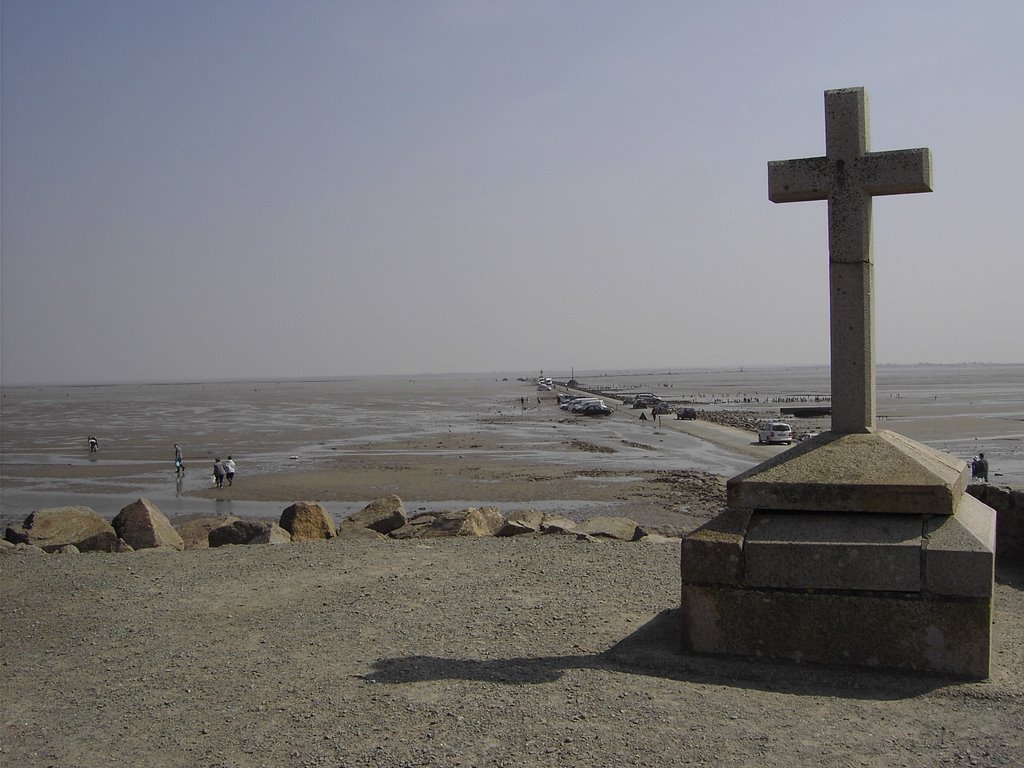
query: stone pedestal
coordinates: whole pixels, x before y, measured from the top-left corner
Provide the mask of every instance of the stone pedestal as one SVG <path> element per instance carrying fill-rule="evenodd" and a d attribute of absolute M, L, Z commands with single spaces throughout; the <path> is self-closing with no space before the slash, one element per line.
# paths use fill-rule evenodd
<path fill-rule="evenodd" d="M 888 431 L 849 435 L 824 434 L 728 481 L 728 510 L 682 540 L 682 634 L 684 650 L 701 653 L 930 672 L 966 678 L 986 678 L 989 673 L 996 513 L 963 491 L 968 481 L 966 464 Z"/>

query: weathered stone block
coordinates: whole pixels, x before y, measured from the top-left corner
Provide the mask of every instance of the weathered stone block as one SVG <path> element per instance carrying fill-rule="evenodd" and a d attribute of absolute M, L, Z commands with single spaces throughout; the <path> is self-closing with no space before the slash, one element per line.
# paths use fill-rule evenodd
<path fill-rule="evenodd" d="M 725 511 L 695 531 L 683 537 L 681 544 L 681 576 L 684 583 L 738 585 L 741 580 L 743 563 L 742 554 L 745 534 L 752 514 L 751 510 L 733 509 Z"/>
<path fill-rule="evenodd" d="M 935 599 L 913 594 L 880 596 L 747 589 L 683 584 L 681 608 L 683 650 L 692 652 L 785 660 L 791 662 L 837 664 L 916 671 L 979 679 L 988 677 L 991 645 L 991 604 L 989 600 Z"/>
<path fill-rule="evenodd" d="M 930 518 L 925 525 L 926 545 L 924 552 L 925 592 L 942 595 L 991 598 L 993 592 L 995 552 L 996 515 L 994 510 L 969 495 L 965 495 L 955 516 Z"/>
<path fill-rule="evenodd" d="M 796 511 L 916 514 L 952 514 L 967 485 L 969 473 L 965 462 L 885 429 L 863 434 L 825 434 L 797 446 L 727 481 L 727 502 L 729 507 Z"/>
<path fill-rule="evenodd" d="M 899 591 L 919 591 L 921 587 L 921 544 L 922 522 L 920 518 L 900 515 L 820 514 L 758 511 L 752 517 L 744 544 L 745 586 L 783 589 L 833 589 Z"/>

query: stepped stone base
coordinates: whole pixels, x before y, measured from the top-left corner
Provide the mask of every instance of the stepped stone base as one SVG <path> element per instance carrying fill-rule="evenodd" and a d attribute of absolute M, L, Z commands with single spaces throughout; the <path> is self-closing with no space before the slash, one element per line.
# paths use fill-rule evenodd
<path fill-rule="evenodd" d="M 825 455 L 815 458 L 800 450 L 791 464 L 795 472 L 779 468 L 786 462 L 774 460 L 768 470 L 778 482 L 767 485 L 760 467 L 731 480 L 730 500 L 751 499 L 774 504 L 755 508 L 734 506 L 682 540 L 682 646 L 688 652 L 817 663 L 899 669 L 975 679 L 989 676 L 996 512 L 961 490 L 961 462 L 889 435 L 879 439 L 858 437 L 845 453 L 834 438 L 823 441 Z M 884 464 L 891 469 L 893 445 L 902 456 L 920 456 L 923 468 L 906 467 L 902 478 L 887 472 L 863 471 L 865 454 L 873 465 L 880 449 L 887 458 Z M 836 493 L 831 480 L 815 481 L 809 468 L 824 463 L 845 480 Z M 792 509 L 793 498 L 834 500 L 823 508 Z M 913 511 L 897 512 L 883 496 L 895 491 Z M 835 508 L 848 506 L 852 497 L 865 504 L 864 512 Z M 787 473 L 795 480 L 795 494 L 788 494 Z M 930 513 L 921 508 L 926 498 L 936 505 Z M 845 460 L 857 465 L 849 472 L 841 467 Z"/>

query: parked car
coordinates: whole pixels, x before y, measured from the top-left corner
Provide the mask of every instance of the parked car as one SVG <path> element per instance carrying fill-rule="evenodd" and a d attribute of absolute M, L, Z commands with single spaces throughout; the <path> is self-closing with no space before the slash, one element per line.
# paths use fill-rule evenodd
<path fill-rule="evenodd" d="M 598 402 L 602 399 L 596 397 L 586 396 L 562 396 L 560 400 L 560 408 L 563 410 L 571 410 L 576 406 L 586 402 Z"/>
<path fill-rule="evenodd" d="M 599 398 L 584 398 L 571 403 L 568 409 L 570 412 L 577 413 L 581 412 L 585 408 L 591 405 L 604 405 L 604 401 Z"/>
<path fill-rule="evenodd" d="M 691 407 L 684 407 L 676 410 L 676 416 L 677 420 L 697 420 L 697 410 Z"/>
<path fill-rule="evenodd" d="M 587 416 L 607 416 L 614 412 L 612 408 L 602 402 L 600 403 L 591 403 L 584 406 L 578 413 Z"/>
<path fill-rule="evenodd" d="M 799 437 L 799 441 L 806 441 L 818 436 L 820 432 L 809 432 L 805 433 Z"/>
<path fill-rule="evenodd" d="M 671 413 L 672 411 L 671 405 L 667 402 L 661 401 L 654 404 L 652 413 L 655 415 L 662 415 Z"/>
<path fill-rule="evenodd" d="M 762 444 L 782 443 L 789 444 L 793 443 L 793 432 L 791 426 L 782 422 L 771 421 L 764 424 L 758 433 L 758 442 Z"/>
<path fill-rule="evenodd" d="M 634 397 L 631 404 L 631 408 L 635 409 L 652 407 L 662 400 L 653 394 L 643 393 Z"/>

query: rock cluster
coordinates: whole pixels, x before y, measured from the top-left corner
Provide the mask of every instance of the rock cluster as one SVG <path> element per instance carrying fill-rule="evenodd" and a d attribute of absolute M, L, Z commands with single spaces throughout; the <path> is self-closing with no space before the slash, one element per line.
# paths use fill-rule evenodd
<path fill-rule="evenodd" d="M 188 520 L 176 529 L 156 505 L 143 497 L 122 509 L 110 524 L 89 507 L 65 507 L 37 510 L 28 516 L 21 527 L 8 527 L 0 548 L 0 552 L 41 552 L 67 554 L 96 551 L 126 552 L 144 549 L 180 550 L 233 545 L 279 544 L 291 542 L 339 539 L 397 539 L 447 537 L 478 537 L 557 534 L 571 534 L 582 540 L 612 539 L 636 541 L 648 536 L 648 532 L 628 518 L 599 516 L 580 523 L 565 517 L 528 509 L 512 512 L 507 518 L 495 507 L 468 508 L 454 511 L 422 512 L 409 517 L 399 496 L 389 495 L 374 501 L 336 526 L 330 514 L 316 502 L 297 502 L 284 509 L 278 523 L 265 520 L 246 520 L 235 517 Z"/>

